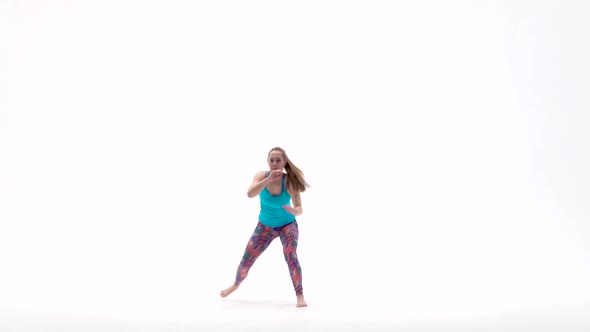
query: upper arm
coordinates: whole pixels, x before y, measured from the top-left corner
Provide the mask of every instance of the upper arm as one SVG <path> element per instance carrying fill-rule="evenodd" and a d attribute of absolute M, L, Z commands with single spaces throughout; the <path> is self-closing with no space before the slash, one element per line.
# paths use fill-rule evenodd
<path fill-rule="evenodd" d="M 247 191 L 247 195 L 251 198 L 254 197 L 259 194 L 261 189 L 257 187 L 266 176 L 266 172 L 262 171 L 255 173 L 252 182 Z"/>
<path fill-rule="evenodd" d="M 296 190 L 291 194 L 293 205 L 293 207 L 301 207 L 302 205 L 300 192 L 297 190 Z"/>
<path fill-rule="evenodd" d="M 254 187 L 256 185 L 266 177 L 266 172 L 264 171 L 258 171 L 254 176 L 252 182 L 250 186 L 250 188 Z"/>
<path fill-rule="evenodd" d="M 253 179 L 253 183 L 256 183 L 262 181 L 266 176 L 266 172 L 264 171 L 260 171 L 255 174 Z"/>

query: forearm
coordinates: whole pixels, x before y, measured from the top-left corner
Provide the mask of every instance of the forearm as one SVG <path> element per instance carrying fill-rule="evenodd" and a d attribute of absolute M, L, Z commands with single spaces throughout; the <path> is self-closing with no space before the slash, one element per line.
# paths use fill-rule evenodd
<path fill-rule="evenodd" d="M 251 198 L 255 197 L 261 193 L 261 192 L 268 183 L 270 180 L 270 178 L 268 177 L 266 178 L 265 178 L 256 184 L 251 186 L 248 190 L 247 194 L 249 198 Z"/>

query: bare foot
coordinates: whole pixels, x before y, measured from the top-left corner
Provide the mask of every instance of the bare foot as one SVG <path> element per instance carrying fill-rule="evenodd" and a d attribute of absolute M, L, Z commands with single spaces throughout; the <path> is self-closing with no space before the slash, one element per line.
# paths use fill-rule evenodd
<path fill-rule="evenodd" d="M 239 286 L 234 284 L 226 289 L 221 291 L 220 293 L 221 297 L 225 297 L 229 295 L 235 291 L 238 287 Z"/>
<path fill-rule="evenodd" d="M 304 297 L 303 295 L 298 295 L 297 298 L 297 307 L 307 307 L 307 303 L 305 302 Z"/>

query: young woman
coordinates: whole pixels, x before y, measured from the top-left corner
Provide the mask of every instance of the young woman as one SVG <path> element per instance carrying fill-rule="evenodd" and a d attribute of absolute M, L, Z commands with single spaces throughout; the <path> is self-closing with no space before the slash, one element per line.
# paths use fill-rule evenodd
<path fill-rule="evenodd" d="M 302 273 L 296 252 L 298 240 L 298 225 L 295 217 L 303 214 L 300 193 L 305 191 L 309 186 L 304 179 L 302 171 L 291 162 L 282 148 L 276 147 L 269 151 L 267 161 L 270 170 L 257 172 L 247 192 L 249 198 L 260 196 L 261 209 L 259 215 L 259 220 L 249 240 L 240 263 L 238 267 L 234 284 L 226 289 L 221 291 L 220 296 L 225 297 L 235 291 L 247 276 L 249 270 L 257 259 L 275 238 L 279 237 L 282 244 L 284 257 L 287 263 L 297 299 L 297 307 L 306 307 L 307 304 L 304 299 L 302 284 Z M 292 199 L 293 206 L 290 205 Z"/>

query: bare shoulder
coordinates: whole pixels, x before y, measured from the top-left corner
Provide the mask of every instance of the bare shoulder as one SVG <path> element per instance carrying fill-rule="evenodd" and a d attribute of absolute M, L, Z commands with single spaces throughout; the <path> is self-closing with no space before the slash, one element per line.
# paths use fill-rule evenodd
<path fill-rule="evenodd" d="M 266 171 L 259 171 L 255 173 L 253 180 L 258 181 L 263 180 L 267 175 L 266 176 Z"/>

